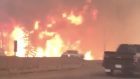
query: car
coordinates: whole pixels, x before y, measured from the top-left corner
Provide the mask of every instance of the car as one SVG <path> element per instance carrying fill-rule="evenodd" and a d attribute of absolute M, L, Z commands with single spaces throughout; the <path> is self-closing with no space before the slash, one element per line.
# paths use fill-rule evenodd
<path fill-rule="evenodd" d="M 62 57 L 71 58 L 75 57 L 76 58 L 82 58 L 83 60 L 83 55 L 81 54 L 76 50 L 69 50 L 65 51 L 62 55 Z"/>

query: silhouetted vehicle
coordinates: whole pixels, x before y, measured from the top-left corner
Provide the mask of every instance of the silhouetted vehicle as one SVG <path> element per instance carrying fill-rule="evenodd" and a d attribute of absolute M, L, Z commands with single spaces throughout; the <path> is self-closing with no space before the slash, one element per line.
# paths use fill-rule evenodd
<path fill-rule="evenodd" d="M 73 57 L 78 58 L 82 58 L 83 60 L 83 55 L 82 54 L 78 54 L 80 53 L 76 50 L 69 50 L 65 51 L 62 55 L 62 57 L 72 58 Z"/>
<path fill-rule="evenodd" d="M 109 75 L 113 75 L 114 71 L 117 70 L 121 71 L 123 74 L 135 74 L 140 73 L 140 45 L 132 44 L 121 44 L 118 48 L 116 52 L 114 51 L 105 51 L 104 54 L 103 66 L 105 69 L 106 74 Z"/>

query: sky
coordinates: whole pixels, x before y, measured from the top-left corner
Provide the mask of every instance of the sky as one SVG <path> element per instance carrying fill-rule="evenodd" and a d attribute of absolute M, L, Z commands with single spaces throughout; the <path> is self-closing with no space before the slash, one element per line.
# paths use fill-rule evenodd
<path fill-rule="evenodd" d="M 82 42 L 81 48 L 83 48 L 86 50 L 90 50 L 90 48 L 93 52 L 93 55 L 98 59 L 102 59 L 104 50 L 111 50 L 115 51 L 118 45 L 122 43 L 140 44 L 140 38 L 139 34 L 140 24 L 140 0 L 91 0 L 90 6 L 94 9 L 98 11 L 97 17 L 95 21 L 92 21 L 90 13 L 88 16 L 89 11 L 85 11 L 88 13 L 84 16 L 88 17 L 86 19 L 86 23 L 84 23 L 80 28 L 79 26 L 79 30 L 73 30 L 76 28 L 74 27 L 70 29 L 68 28 L 56 28 L 53 30 L 58 32 L 63 36 L 65 40 L 71 39 L 71 33 L 75 34 L 74 38 L 71 40 L 76 40 L 80 39 L 83 43 Z M 54 15 L 58 13 L 62 10 L 66 10 L 78 8 L 80 11 L 83 7 L 83 6 L 87 4 L 87 0 L 0 0 L 0 23 L 7 23 L 14 19 L 24 24 L 29 26 L 32 22 L 33 20 L 38 19 L 44 20 L 47 14 L 48 15 L 52 14 Z M 66 32 L 70 32 L 70 33 L 66 33 Z"/>

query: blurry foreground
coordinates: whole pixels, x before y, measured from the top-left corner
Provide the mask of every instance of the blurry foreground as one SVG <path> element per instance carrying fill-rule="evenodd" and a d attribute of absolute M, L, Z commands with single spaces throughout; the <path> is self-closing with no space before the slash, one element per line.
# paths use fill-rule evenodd
<path fill-rule="evenodd" d="M 118 74 L 120 75 L 111 76 L 107 76 L 104 72 L 104 70 L 101 64 L 102 64 L 101 61 L 94 60 L 90 61 L 87 61 L 75 58 L 26 58 L 8 57 L 0 57 L 0 79 L 96 79 L 94 78 L 99 79 L 139 79 L 140 77 L 140 76 L 129 76 Z"/>

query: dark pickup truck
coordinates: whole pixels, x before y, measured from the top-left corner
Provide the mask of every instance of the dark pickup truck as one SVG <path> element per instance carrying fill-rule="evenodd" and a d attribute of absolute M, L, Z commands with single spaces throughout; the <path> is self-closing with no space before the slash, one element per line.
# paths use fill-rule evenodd
<path fill-rule="evenodd" d="M 103 66 L 107 75 L 113 75 L 114 73 L 114 71 L 121 71 L 121 73 L 126 74 L 139 74 L 140 72 L 140 45 L 134 44 L 122 44 L 117 48 L 116 52 L 114 51 L 105 51 L 104 54 Z"/>

